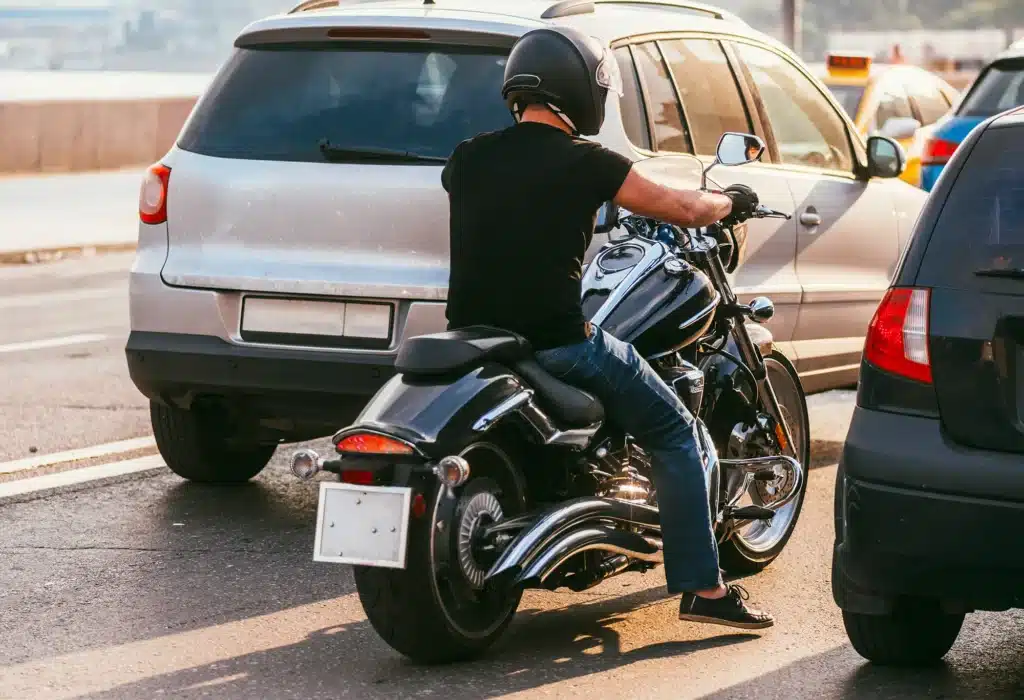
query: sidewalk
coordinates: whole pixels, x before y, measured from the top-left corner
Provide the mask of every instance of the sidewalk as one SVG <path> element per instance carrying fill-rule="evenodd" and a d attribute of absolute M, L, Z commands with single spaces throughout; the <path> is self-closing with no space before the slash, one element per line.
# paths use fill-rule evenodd
<path fill-rule="evenodd" d="M 21 252 L 96 246 L 133 245 L 137 239 L 138 215 L 138 195 L 143 173 L 140 169 L 100 173 L 64 174 L 0 178 L 0 255 Z"/>

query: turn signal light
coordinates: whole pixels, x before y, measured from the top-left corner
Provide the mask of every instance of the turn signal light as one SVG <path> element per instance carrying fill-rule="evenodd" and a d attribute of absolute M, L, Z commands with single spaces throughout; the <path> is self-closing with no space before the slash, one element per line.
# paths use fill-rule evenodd
<path fill-rule="evenodd" d="M 922 165 L 945 165 L 951 159 L 959 144 L 946 140 L 937 138 L 933 138 L 926 141 L 921 158 Z"/>
<path fill-rule="evenodd" d="M 409 455 L 413 453 L 413 448 L 408 444 L 394 438 L 373 433 L 354 433 L 344 437 L 336 443 L 336 449 L 338 453 L 365 454 L 386 454 Z"/>
<path fill-rule="evenodd" d="M 167 198 L 171 168 L 159 163 L 150 167 L 143 179 L 140 190 L 139 203 L 139 215 L 142 222 L 148 224 L 161 224 L 167 221 Z"/>
<path fill-rule="evenodd" d="M 879 369 L 906 378 L 928 384 L 932 384 L 932 375 L 928 345 L 929 335 L 929 325 L 930 293 L 928 289 L 901 288 L 890 288 L 875 313 L 868 330 L 864 353 L 865 359 Z"/>

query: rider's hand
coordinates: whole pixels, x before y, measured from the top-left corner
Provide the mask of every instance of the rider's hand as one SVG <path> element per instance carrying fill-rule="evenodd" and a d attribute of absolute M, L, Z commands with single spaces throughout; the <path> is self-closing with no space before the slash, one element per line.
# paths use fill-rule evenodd
<path fill-rule="evenodd" d="M 759 203 L 759 198 L 751 187 L 741 184 L 734 184 L 724 189 L 723 194 L 732 200 L 732 208 L 729 214 L 722 219 L 722 224 L 730 227 L 741 223 L 752 217 Z"/>

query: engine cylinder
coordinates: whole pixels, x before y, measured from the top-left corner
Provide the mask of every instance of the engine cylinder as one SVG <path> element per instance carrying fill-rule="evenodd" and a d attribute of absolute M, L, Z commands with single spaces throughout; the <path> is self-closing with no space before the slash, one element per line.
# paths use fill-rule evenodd
<path fill-rule="evenodd" d="M 678 366 L 665 368 L 660 371 L 662 377 L 675 391 L 694 417 L 697 417 L 702 403 L 704 388 L 704 374 L 699 368 L 688 362 L 680 359 Z"/>

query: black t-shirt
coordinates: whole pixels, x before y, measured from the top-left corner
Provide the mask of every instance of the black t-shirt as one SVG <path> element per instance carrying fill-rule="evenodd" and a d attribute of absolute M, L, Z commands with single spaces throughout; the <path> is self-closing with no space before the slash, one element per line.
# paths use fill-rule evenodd
<path fill-rule="evenodd" d="M 527 122 L 465 140 L 454 151 L 442 173 L 442 184 L 449 193 L 451 259 L 447 311 L 450 329 L 480 324 L 501 327 L 524 335 L 537 350 L 579 343 L 587 338 L 581 304 L 581 281 L 584 255 L 592 240 L 598 208 L 616 195 L 633 164 L 629 159 L 598 144 L 575 137 L 547 124 Z"/>

